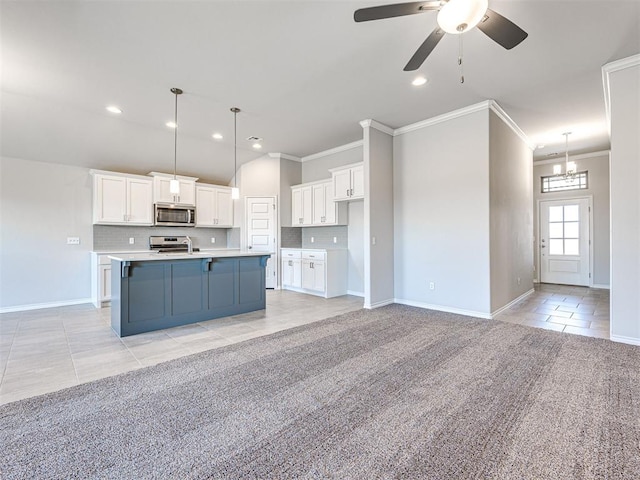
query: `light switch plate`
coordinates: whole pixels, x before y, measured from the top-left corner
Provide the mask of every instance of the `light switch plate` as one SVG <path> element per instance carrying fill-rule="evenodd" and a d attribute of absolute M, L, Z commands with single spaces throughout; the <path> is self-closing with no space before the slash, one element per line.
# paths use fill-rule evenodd
<path fill-rule="evenodd" d="M 70 245 L 79 245 L 80 243 L 80 238 L 78 237 L 67 237 L 67 244 Z"/>

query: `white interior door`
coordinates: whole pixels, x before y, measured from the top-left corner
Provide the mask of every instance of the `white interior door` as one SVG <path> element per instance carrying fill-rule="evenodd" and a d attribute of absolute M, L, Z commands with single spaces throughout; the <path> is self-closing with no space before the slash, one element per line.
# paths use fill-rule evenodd
<path fill-rule="evenodd" d="M 540 202 L 540 254 L 541 282 L 547 283 L 590 286 L 590 198 L 575 199 Z"/>
<path fill-rule="evenodd" d="M 277 284 L 277 251 L 276 234 L 277 220 L 276 201 L 275 197 L 246 197 L 247 241 L 247 248 L 258 251 L 271 253 L 271 258 L 268 260 L 266 268 L 266 288 L 275 288 Z"/>

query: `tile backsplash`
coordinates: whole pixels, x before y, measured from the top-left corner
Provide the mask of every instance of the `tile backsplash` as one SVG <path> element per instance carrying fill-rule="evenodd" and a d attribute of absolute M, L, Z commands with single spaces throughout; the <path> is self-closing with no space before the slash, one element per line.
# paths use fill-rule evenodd
<path fill-rule="evenodd" d="M 302 248 L 348 248 L 348 226 L 333 226 L 331 227 L 313 227 L 301 228 L 302 232 Z M 336 239 L 336 243 L 334 243 L 334 236 Z"/>
<path fill-rule="evenodd" d="M 281 248 L 302 248 L 302 229 L 297 227 L 281 227 Z"/>
<path fill-rule="evenodd" d="M 149 236 L 178 236 L 187 235 L 192 239 L 194 247 L 205 248 L 227 248 L 228 244 L 227 238 L 228 234 L 227 229 L 211 228 L 165 227 L 140 227 L 101 225 L 93 225 L 93 250 L 102 251 L 143 250 L 149 250 Z M 134 244 L 129 243 L 130 238 L 134 238 Z M 211 243 L 211 238 L 215 238 L 215 243 Z"/>

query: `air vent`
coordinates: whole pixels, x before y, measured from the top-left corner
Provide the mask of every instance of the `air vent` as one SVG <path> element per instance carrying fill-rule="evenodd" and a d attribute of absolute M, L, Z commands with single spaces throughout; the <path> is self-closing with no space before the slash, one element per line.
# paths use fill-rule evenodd
<path fill-rule="evenodd" d="M 245 139 L 248 141 L 253 142 L 257 142 L 262 141 L 262 138 L 255 136 L 250 136 Z"/>

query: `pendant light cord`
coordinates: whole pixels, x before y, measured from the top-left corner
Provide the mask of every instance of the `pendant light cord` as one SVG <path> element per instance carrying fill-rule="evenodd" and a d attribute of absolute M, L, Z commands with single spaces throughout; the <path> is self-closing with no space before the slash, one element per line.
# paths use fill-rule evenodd
<path fill-rule="evenodd" d="M 237 107 L 233 107 L 230 109 L 234 114 L 234 188 L 237 188 L 237 115 L 241 110 Z"/>
<path fill-rule="evenodd" d="M 175 101 L 174 122 L 175 126 L 174 131 L 174 180 L 176 179 L 177 161 L 177 140 L 178 126 L 177 122 L 178 106 L 178 91 L 175 91 Z"/>

